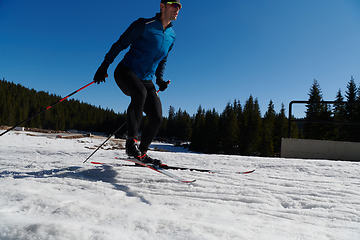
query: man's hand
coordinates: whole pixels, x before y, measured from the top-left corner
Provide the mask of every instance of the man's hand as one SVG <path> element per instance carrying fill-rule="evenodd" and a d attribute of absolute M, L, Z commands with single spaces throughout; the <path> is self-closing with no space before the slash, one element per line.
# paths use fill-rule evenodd
<path fill-rule="evenodd" d="M 94 76 L 94 79 L 93 79 L 95 83 L 99 84 L 101 82 L 105 82 L 105 78 L 107 78 L 108 77 L 107 70 L 109 66 L 109 64 L 108 63 L 104 61 L 101 65 L 96 72 Z"/>
<path fill-rule="evenodd" d="M 166 83 L 162 78 L 157 78 L 156 83 L 159 87 L 159 91 L 163 91 L 167 88 L 169 83 L 170 83 L 170 81 L 169 79 Z"/>

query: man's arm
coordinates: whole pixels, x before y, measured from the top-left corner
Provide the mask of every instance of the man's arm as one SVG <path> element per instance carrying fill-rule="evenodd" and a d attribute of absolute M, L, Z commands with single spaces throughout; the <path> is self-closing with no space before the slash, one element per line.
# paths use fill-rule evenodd
<path fill-rule="evenodd" d="M 141 37 L 142 37 L 145 27 L 145 19 L 141 18 L 139 18 L 139 19 L 133 22 L 120 37 L 112 46 L 108 53 L 105 56 L 105 61 L 109 64 L 111 64 L 120 52 L 125 49 L 131 44 L 137 40 Z"/>

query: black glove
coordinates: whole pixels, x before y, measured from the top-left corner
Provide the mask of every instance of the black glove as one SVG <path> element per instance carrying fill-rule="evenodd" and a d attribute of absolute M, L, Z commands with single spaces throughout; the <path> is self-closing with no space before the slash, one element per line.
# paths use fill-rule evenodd
<path fill-rule="evenodd" d="M 94 76 L 94 79 L 93 79 L 95 83 L 99 84 L 101 82 L 105 82 L 105 78 L 108 77 L 107 70 L 109 66 L 109 65 L 105 60 L 101 65 L 96 72 Z"/>
<path fill-rule="evenodd" d="M 169 81 L 167 82 L 164 81 L 163 78 L 157 78 L 156 83 L 159 87 L 160 92 L 161 91 L 164 91 L 168 86 Z"/>

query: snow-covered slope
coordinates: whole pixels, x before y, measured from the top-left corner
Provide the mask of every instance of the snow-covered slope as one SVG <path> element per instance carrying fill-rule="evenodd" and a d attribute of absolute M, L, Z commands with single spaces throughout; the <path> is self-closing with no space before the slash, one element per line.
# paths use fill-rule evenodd
<path fill-rule="evenodd" d="M 198 179 L 194 184 L 183 184 L 146 168 L 98 166 L 83 162 L 103 139 L 84 138 L 80 139 L 57 139 L 52 136 L 23 132 L 10 132 L 0 138 L 0 239 L 153 239 L 192 239 L 196 240 L 207 239 L 311 239 L 360 240 L 360 163 L 317 160 L 304 160 L 199 154 L 189 153 L 149 151 L 149 155 L 158 158 L 171 165 L 232 171 L 256 170 L 253 174 L 243 175 L 227 173 L 219 174 L 179 171 L 173 172 L 187 179 Z M 108 146 L 106 150 L 99 150 L 90 160 L 104 162 L 116 162 L 114 156 L 124 156 L 124 151 Z"/>

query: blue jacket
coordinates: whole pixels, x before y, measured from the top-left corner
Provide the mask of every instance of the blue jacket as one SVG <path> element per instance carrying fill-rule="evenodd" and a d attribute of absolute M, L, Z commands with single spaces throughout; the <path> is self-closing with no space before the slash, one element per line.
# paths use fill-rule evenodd
<path fill-rule="evenodd" d="M 132 23 L 124 33 L 120 37 L 118 41 L 113 44 L 109 52 L 105 56 L 105 61 L 110 64 L 112 63 L 119 53 L 130 45 L 130 49 L 126 54 L 121 62 L 123 64 L 134 72 L 140 80 L 153 80 L 154 75 L 158 78 L 162 78 L 166 63 L 168 54 L 172 48 L 175 40 L 175 33 L 172 28 L 172 23 L 164 29 L 160 19 L 160 12 L 155 17 L 148 19 L 140 18 Z"/>

